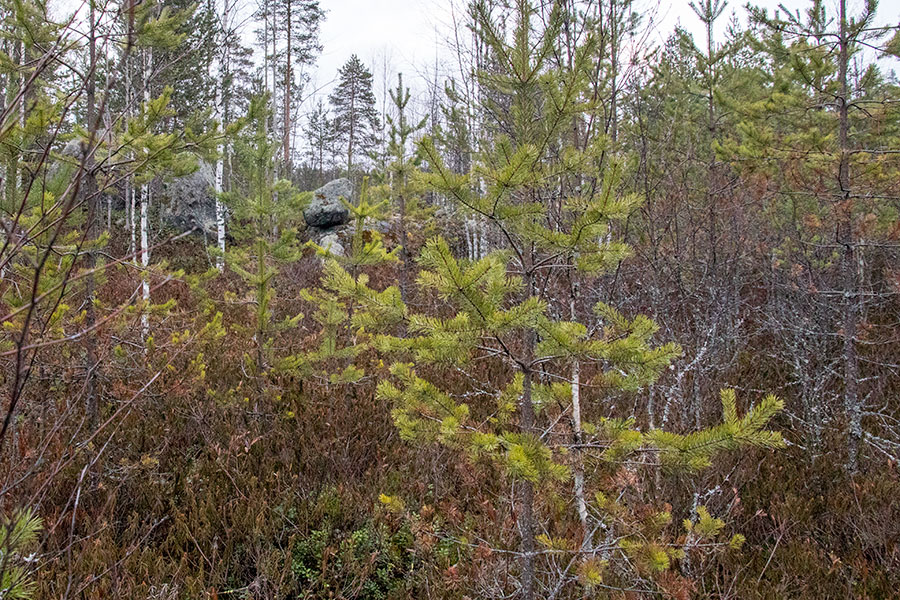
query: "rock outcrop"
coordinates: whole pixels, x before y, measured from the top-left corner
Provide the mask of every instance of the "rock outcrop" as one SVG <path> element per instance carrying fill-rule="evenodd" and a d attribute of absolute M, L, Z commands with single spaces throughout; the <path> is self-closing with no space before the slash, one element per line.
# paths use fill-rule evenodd
<path fill-rule="evenodd" d="M 319 240 L 316 243 L 327 251 L 332 255 L 342 257 L 346 255 L 346 251 L 339 235 L 337 232 L 330 232 L 325 235 Z"/>
<path fill-rule="evenodd" d="M 73 138 L 67 142 L 60 152 L 59 158 L 52 162 L 47 172 L 48 179 L 53 187 L 54 185 L 64 187 L 68 185 L 72 177 L 77 173 L 81 161 L 83 157 L 82 140 L 79 138 Z"/>
<path fill-rule="evenodd" d="M 214 191 L 215 177 L 213 165 L 202 161 L 198 170 L 189 175 L 164 182 L 161 186 L 161 210 L 163 219 L 166 224 L 182 232 L 196 229 L 199 233 L 216 236 L 215 195 Z"/>
<path fill-rule="evenodd" d="M 347 178 L 342 178 L 331 181 L 313 192 L 313 197 L 308 206 L 303 212 L 304 219 L 309 227 L 320 229 L 328 229 L 346 224 L 349 220 L 349 212 L 342 202 L 342 197 L 346 202 L 351 202 L 353 190 L 352 184 Z"/>

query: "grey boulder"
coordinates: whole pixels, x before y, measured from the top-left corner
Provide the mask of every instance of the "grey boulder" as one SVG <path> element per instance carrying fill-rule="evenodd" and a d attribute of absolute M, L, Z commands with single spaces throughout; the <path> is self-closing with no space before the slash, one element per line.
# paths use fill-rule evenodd
<path fill-rule="evenodd" d="M 351 182 L 347 178 L 342 178 L 331 181 L 313 192 L 313 198 L 303 212 L 304 219 L 309 227 L 324 229 L 346 224 L 349 220 L 349 211 L 341 201 L 342 197 L 347 202 L 351 201 L 353 190 Z"/>
<path fill-rule="evenodd" d="M 330 255 L 341 257 L 345 256 L 345 249 L 340 239 L 339 235 L 335 232 L 331 232 L 324 236 L 318 241 L 318 245 L 325 249 Z"/>
<path fill-rule="evenodd" d="M 216 200 L 214 191 L 215 177 L 213 165 L 202 161 L 199 167 L 194 173 L 164 182 L 161 190 L 164 202 L 160 205 L 164 220 L 168 225 L 180 231 L 196 231 L 203 234 L 214 234 L 216 230 L 216 217 L 215 210 Z"/>
<path fill-rule="evenodd" d="M 77 171 L 83 156 L 82 140 L 79 138 L 74 138 L 68 141 L 61 151 L 59 159 L 53 162 L 48 170 L 48 179 L 57 185 L 66 186 Z"/>

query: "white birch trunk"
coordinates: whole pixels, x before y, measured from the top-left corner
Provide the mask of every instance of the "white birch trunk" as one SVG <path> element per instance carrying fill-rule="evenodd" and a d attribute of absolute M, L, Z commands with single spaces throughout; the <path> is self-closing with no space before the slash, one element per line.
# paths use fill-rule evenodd
<path fill-rule="evenodd" d="M 582 550 L 589 550 L 591 546 L 591 533 L 588 523 L 588 515 L 585 494 L 584 469 L 581 445 L 583 441 L 580 399 L 580 362 L 577 358 L 573 361 L 571 386 L 572 418 L 575 447 L 574 490 L 577 510 L 583 533 Z M 575 300 L 577 293 L 577 288 L 573 287 L 570 302 L 570 316 L 574 322 L 576 318 L 576 307 Z"/>
<path fill-rule="evenodd" d="M 475 228 L 476 242 L 476 260 L 479 260 L 483 258 L 485 254 L 485 248 L 484 231 L 483 226 L 479 219 L 476 219 L 474 224 Z"/>
<path fill-rule="evenodd" d="M 129 254 L 132 258 L 132 263 L 137 264 L 136 245 L 136 220 L 135 216 L 136 212 L 135 192 L 133 180 L 133 175 L 128 175 L 126 183 L 127 224 L 130 233 L 129 248 Z"/>
<path fill-rule="evenodd" d="M 125 195 L 126 219 L 126 228 L 129 233 L 129 240 L 128 255 L 132 257 L 132 262 L 137 265 L 136 245 L 135 204 L 135 195 L 133 175 L 133 165 L 125 178 Z M 132 81 L 132 70 L 133 66 L 131 56 L 125 59 L 125 80 L 126 110 L 128 117 L 133 116 L 134 106 L 133 88 Z M 133 161 L 135 157 L 132 151 L 128 151 L 128 158 Z"/>
<path fill-rule="evenodd" d="M 225 234 L 225 210 L 220 197 L 223 191 L 223 183 L 226 146 L 219 144 L 217 148 L 217 158 L 215 168 L 214 190 L 215 194 L 215 213 L 217 232 L 217 246 L 219 253 L 216 259 L 216 267 L 220 272 L 224 272 Z M 216 112 L 224 132 L 223 88 L 224 82 L 224 73 L 222 77 L 217 83 L 216 90 Z M 227 0 L 226 1 L 226 9 L 224 17 L 227 23 Z"/>
<path fill-rule="evenodd" d="M 215 168 L 215 213 L 217 233 L 217 246 L 219 254 L 216 260 L 216 267 L 220 272 L 224 272 L 226 241 L 226 211 L 220 197 L 224 190 L 224 176 L 225 164 L 228 158 L 228 143 L 219 145 L 217 154 L 218 156 Z M 224 87 L 227 76 L 227 39 L 224 40 L 225 54 L 222 60 L 216 59 L 214 63 L 214 71 L 219 77 L 216 88 L 215 110 L 224 132 L 226 113 L 224 105 Z M 224 0 L 221 19 L 221 28 L 228 37 L 231 25 L 230 21 L 229 0 Z"/>
<path fill-rule="evenodd" d="M 224 259 L 225 249 L 226 228 L 225 219 L 225 208 L 220 199 L 220 195 L 223 191 L 223 184 L 224 164 L 225 160 L 224 153 L 220 152 L 220 156 L 217 160 L 215 176 L 215 191 L 216 195 L 215 208 L 215 212 L 217 231 L 217 245 L 219 253 L 216 260 L 216 267 L 220 272 L 224 271 L 225 257 Z"/>
<path fill-rule="evenodd" d="M 151 181 L 147 181 L 141 187 L 140 228 L 140 258 L 142 278 L 142 290 L 143 310 L 141 319 L 142 329 L 142 339 L 146 339 L 149 334 L 149 317 L 148 308 L 150 300 L 149 263 L 150 258 L 149 245 L 149 206 L 151 199 Z M 150 82 L 152 70 L 152 49 L 148 49 L 145 60 L 143 78 L 143 94 L 145 103 L 149 103 L 151 98 L 150 93 Z"/>
<path fill-rule="evenodd" d="M 149 315 L 147 311 L 150 300 L 149 265 L 150 254 L 149 251 L 149 231 L 148 212 L 151 195 L 150 186 L 150 182 L 146 182 L 141 189 L 140 230 L 140 241 L 141 247 L 140 252 L 142 280 L 142 297 L 144 305 L 144 309 L 141 320 L 142 326 L 142 335 L 145 340 L 149 334 Z"/>

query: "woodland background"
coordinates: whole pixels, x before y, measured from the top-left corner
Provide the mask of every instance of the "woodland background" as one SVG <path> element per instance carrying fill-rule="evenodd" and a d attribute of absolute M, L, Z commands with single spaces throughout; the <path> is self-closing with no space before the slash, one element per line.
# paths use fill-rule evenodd
<path fill-rule="evenodd" d="M 893 69 L 900 54 L 898 27 L 876 25 L 876 2 L 810 2 L 808 10 L 771 12 L 706 0 L 690 4 L 709 35 L 698 40 L 677 29 L 662 46 L 648 43 L 647 25 L 630 0 L 487 1 L 459 2 L 455 65 L 414 95 L 394 72 L 376 98 L 372 69 L 355 56 L 343 66 L 327 102 L 304 102 L 327 4 L 316 0 L 262 0 L 250 10 L 229 0 L 204 3 L 90 1 L 78 7 L 51 6 L 41 0 L 0 0 L 0 288 L 2 389 L 0 443 L 0 598 L 891 598 L 900 586 L 900 363 L 900 262 L 900 89 Z M 214 173 L 210 222 L 175 225 L 165 218 L 172 182 L 205 167 Z M 341 176 L 353 184 L 337 253 L 303 218 L 317 188 Z"/>

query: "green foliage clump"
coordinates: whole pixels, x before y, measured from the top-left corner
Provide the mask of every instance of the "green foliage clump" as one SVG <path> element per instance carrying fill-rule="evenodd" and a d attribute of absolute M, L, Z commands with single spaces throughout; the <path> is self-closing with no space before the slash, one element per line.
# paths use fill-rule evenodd
<path fill-rule="evenodd" d="M 404 597 L 409 588 L 408 578 L 414 566 L 412 537 L 408 529 L 402 527 L 391 534 L 385 526 L 369 523 L 348 533 L 342 533 L 329 526 L 314 530 L 294 544 L 291 553 L 291 569 L 302 597 L 317 597 L 322 594 L 366 600 L 384 600 Z"/>
<path fill-rule="evenodd" d="M 368 222 L 383 215 L 388 201 L 373 201 L 370 196 L 368 178 L 363 179 L 359 202 L 355 205 L 343 200 L 353 218 L 354 229 L 349 251 L 346 255 L 337 255 L 313 242 L 307 243 L 324 259 L 323 274 L 315 289 L 302 289 L 299 296 L 313 307 L 311 317 L 317 326 L 312 349 L 285 358 L 279 365 L 281 371 L 300 373 L 307 377 L 314 376 L 334 384 L 355 384 L 366 375 L 365 369 L 356 359 L 371 348 L 372 335 L 383 330 L 389 330 L 403 320 L 407 310 L 395 285 L 379 291 L 369 286 L 370 277 L 368 272 L 377 267 L 397 261 L 398 248 L 386 250 L 380 232 L 368 228 Z"/>
<path fill-rule="evenodd" d="M 43 522 L 30 510 L 20 510 L 12 513 L 11 517 L 0 517 L 0 598 L 11 600 L 31 600 L 36 585 L 32 578 L 32 565 L 35 555 L 29 553 L 35 548 Z"/>
<path fill-rule="evenodd" d="M 733 389 L 721 390 L 721 397 L 723 409 L 723 423 L 705 430 L 682 435 L 657 430 L 647 433 L 648 441 L 659 449 L 663 465 L 670 468 L 702 469 L 709 466 L 713 456 L 722 451 L 751 446 L 766 448 L 780 448 L 785 445 L 779 432 L 766 430 L 766 425 L 784 408 L 784 402 L 772 395 L 768 395 L 742 417 L 738 417 L 736 406 L 736 396 Z"/>

